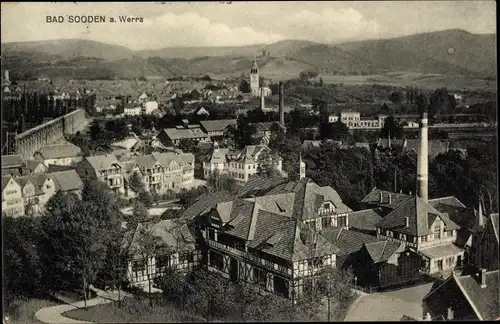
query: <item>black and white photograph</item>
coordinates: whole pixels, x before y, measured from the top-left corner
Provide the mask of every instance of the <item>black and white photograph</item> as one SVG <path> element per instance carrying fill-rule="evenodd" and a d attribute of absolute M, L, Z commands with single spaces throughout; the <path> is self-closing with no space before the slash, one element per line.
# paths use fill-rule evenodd
<path fill-rule="evenodd" d="M 497 108 L 497 7 L 495 1 L 202 1 L 190 2 L 1 2 L 1 18 L 2 324 L 125 323 L 424 321 L 500 321 L 500 279 Z"/>

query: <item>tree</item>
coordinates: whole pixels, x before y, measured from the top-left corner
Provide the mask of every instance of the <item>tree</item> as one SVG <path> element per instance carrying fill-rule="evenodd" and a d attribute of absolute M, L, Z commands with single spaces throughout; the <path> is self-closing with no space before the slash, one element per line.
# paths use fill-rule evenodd
<path fill-rule="evenodd" d="M 424 94 L 419 94 L 416 98 L 416 103 L 419 114 L 420 114 L 429 109 L 429 103 L 426 95 Z M 429 112 L 430 117 L 431 116 L 435 116 L 433 112 Z"/>
<path fill-rule="evenodd" d="M 145 189 L 141 189 L 138 194 L 137 200 L 141 202 L 144 206 L 148 207 L 148 208 L 152 206 L 153 202 L 153 198 L 151 194 L 146 190 Z"/>
<path fill-rule="evenodd" d="M 404 130 L 402 126 L 396 121 L 392 115 L 388 116 L 385 120 L 379 136 L 381 138 L 388 138 L 389 136 L 392 138 L 403 138 L 404 134 Z"/>
<path fill-rule="evenodd" d="M 278 167 L 278 156 L 274 156 L 267 150 L 263 150 L 259 155 L 258 160 L 257 175 L 263 177 L 274 177 L 281 176 L 281 174 L 277 167 Z"/>
<path fill-rule="evenodd" d="M 130 177 L 128 181 L 128 186 L 133 192 L 137 194 L 145 189 L 144 183 L 142 181 L 141 177 L 138 172 L 134 172 Z"/>
<path fill-rule="evenodd" d="M 225 174 L 220 174 L 217 169 L 215 172 L 211 173 L 207 181 L 206 185 L 208 188 L 209 192 L 219 192 L 224 191 L 233 192 L 233 193 L 237 192 L 237 186 L 236 181 Z"/>
<path fill-rule="evenodd" d="M 90 129 L 90 133 L 92 141 L 96 141 L 101 137 L 102 133 L 102 131 L 100 123 L 98 121 L 94 121 L 91 126 Z"/>
<path fill-rule="evenodd" d="M 239 90 L 243 93 L 250 93 L 251 91 L 249 82 L 246 79 L 242 79 L 240 83 Z"/>
<path fill-rule="evenodd" d="M 404 98 L 404 94 L 400 91 L 395 91 L 390 94 L 389 98 L 394 104 L 398 104 L 402 103 L 402 102 Z"/>
<path fill-rule="evenodd" d="M 178 147 L 184 152 L 194 152 L 192 151 L 196 148 L 197 144 L 193 139 L 180 139 Z"/>
<path fill-rule="evenodd" d="M 106 253 L 106 248 L 103 242 L 104 233 L 108 229 L 110 224 L 104 224 L 104 218 L 100 206 L 91 202 L 80 201 L 76 198 L 76 202 L 58 192 L 48 202 L 47 212 L 41 217 L 41 229 L 44 237 L 41 243 L 43 253 L 47 279 L 50 278 L 55 287 L 81 287 L 86 307 L 87 293 L 89 285 L 94 281 L 103 263 Z"/>

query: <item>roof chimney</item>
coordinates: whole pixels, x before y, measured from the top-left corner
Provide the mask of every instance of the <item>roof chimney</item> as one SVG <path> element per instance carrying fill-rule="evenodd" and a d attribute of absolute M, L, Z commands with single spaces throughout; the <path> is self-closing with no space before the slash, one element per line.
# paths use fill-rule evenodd
<path fill-rule="evenodd" d="M 420 128 L 420 153 L 418 157 L 417 174 L 417 196 L 427 201 L 428 197 L 428 119 L 427 112 L 423 112 L 421 117 Z"/>
<path fill-rule="evenodd" d="M 477 223 L 479 228 L 482 229 L 484 228 L 484 218 L 482 205 L 481 200 L 480 198 L 479 203 L 477 215 Z"/>
<path fill-rule="evenodd" d="M 405 228 L 409 228 L 409 217 L 405 217 Z"/>
<path fill-rule="evenodd" d="M 281 81 L 279 84 L 279 119 L 280 123 L 284 126 L 285 125 L 284 118 L 284 91 L 283 84 Z"/>
<path fill-rule="evenodd" d="M 486 280 L 486 269 L 483 268 L 478 275 L 479 275 L 480 285 L 481 283 L 481 288 L 485 288 L 487 287 Z"/>

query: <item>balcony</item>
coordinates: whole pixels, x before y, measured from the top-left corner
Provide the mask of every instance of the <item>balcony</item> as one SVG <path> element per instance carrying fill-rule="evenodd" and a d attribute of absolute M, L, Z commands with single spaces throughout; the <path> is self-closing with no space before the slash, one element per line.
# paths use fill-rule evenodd
<path fill-rule="evenodd" d="M 210 239 L 206 239 L 207 244 L 208 243 L 209 247 L 218 250 L 235 257 L 249 261 L 269 270 L 279 273 L 286 276 L 292 276 L 292 269 L 284 267 L 267 260 L 258 257 L 249 253 L 223 244 Z"/>

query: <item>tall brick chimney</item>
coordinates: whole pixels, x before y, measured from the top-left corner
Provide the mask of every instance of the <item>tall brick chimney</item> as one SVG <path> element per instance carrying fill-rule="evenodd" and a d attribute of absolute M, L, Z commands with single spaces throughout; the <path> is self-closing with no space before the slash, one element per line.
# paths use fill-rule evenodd
<path fill-rule="evenodd" d="M 417 172 L 417 196 L 427 201 L 428 199 L 428 119 L 427 112 L 423 112 L 421 116 L 420 127 L 420 132 L 419 136 L 420 140 L 420 150 L 418 159 Z"/>
<path fill-rule="evenodd" d="M 284 118 L 284 95 L 283 84 L 281 81 L 279 84 L 279 116 L 280 122 L 283 126 L 285 125 Z"/>

